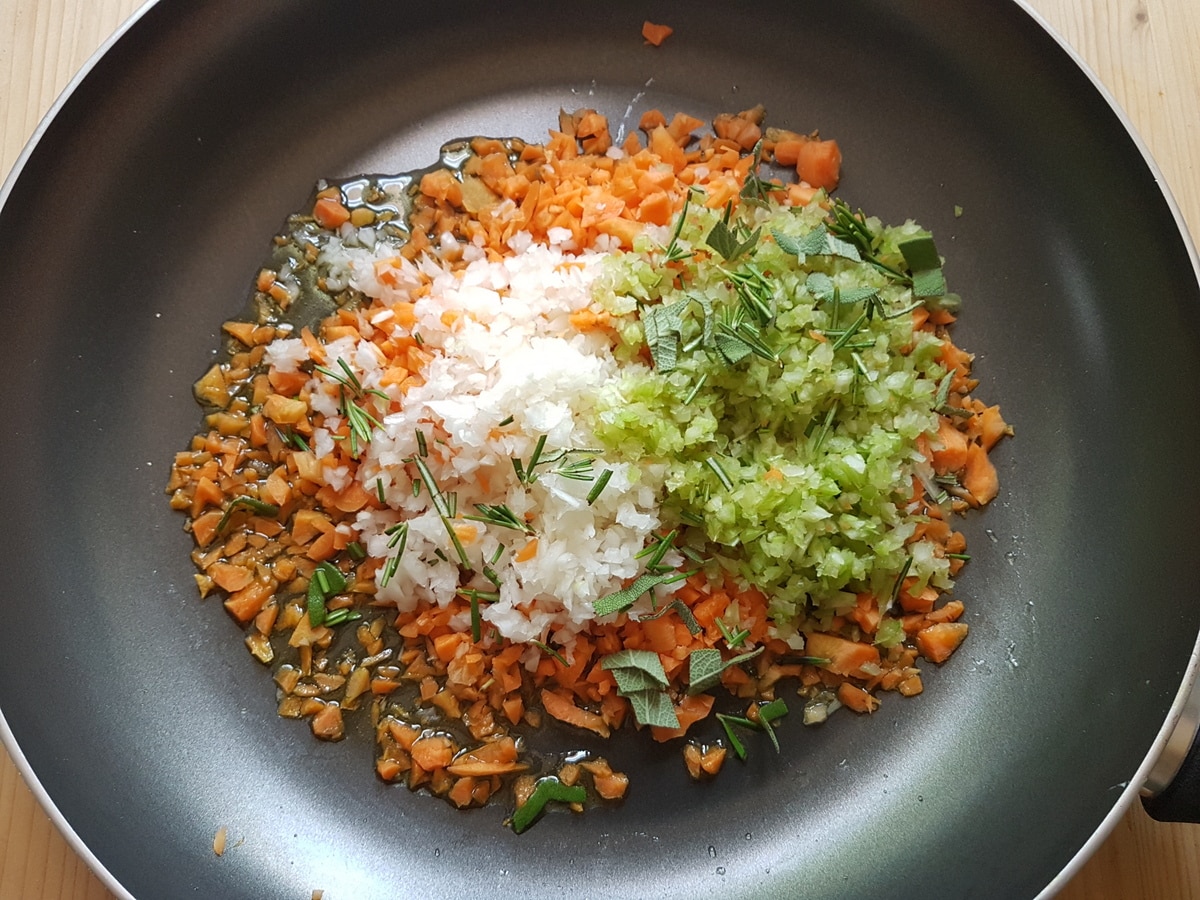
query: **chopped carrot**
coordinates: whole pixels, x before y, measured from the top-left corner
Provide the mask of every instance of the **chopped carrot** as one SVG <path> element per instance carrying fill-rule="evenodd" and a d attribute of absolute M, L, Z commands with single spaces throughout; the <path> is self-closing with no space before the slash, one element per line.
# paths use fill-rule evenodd
<path fill-rule="evenodd" d="M 476 782 L 473 777 L 460 777 L 455 783 L 447 795 L 447 799 L 460 809 L 468 806 L 473 803 L 473 793 Z"/>
<path fill-rule="evenodd" d="M 877 598 L 869 593 L 861 593 L 857 596 L 855 608 L 847 614 L 851 617 L 867 635 L 876 634 L 882 617 Z"/>
<path fill-rule="evenodd" d="M 910 585 L 907 578 L 906 583 L 900 593 L 899 598 L 900 605 L 905 612 L 914 612 L 927 613 L 932 610 L 938 597 L 937 589 L 927 585 L 915 594 L 910 588 L 915 587 L 915 578 Z"/>
<path fill-rule="evenodd" d="M 341 707 L 335 703 L 326 703 L 319 712 L 315 714 L 311 720 L 311 728 L 315 736 L 324 740 L 336 741 L 344 737 L 344 725 Z"/>
<path fill-rule="evenodd" d="M 338 199 L 331 197 L 319 197 L 316 202 L 313 209 L 313 218 L 323 227 L 335 230 L 350 219 L 350 212 Z"/>
<path fill-rule="evenodd" d="M 225 499 L 224 493 L 214 481 L 207 477 L 201 477 L 196 483 L 191 506 L 191 514 L 194 519 L 208 506 L 219 506 Z"/>
<path fill-rule="evenodd" d="M 225 608 L 240 622 L 246 623 L 255 617 L 266 605 L 273 595 L 275 590 L 275 584 L 271 581 L 255 581 L 230 595 L 224 602 Z"/>
<path fill-rule="evenodd" d="M 595 732 L 606 739 L 610 733 L 609 726 L 601 716 L 578 707 L 569 695 L 544 688 L 541 693 L 542 704 L 548 714 L 564 723 Z"/>
<path fill-rule="evenodd" d="M 925 616 L 926 621 L 930 623 L 953 622 L 958 620 L 962 615 L 964 611 L 964 603 L 960 600 L 955 599 L 949 601 L 939 608 L 929 611 Z"/>
<path fill-rule="evenodd" d="M 723 591 L 714 591 L 698 603 L 692 609 L 692 613 L 698 624 L 707 629 L 715 628 L 716 620 L 722 616 L 731 602 L 730 597 Z"/>
<path fill-rule="evenodd" d="M 452 740 L 444 735 L 435 734 L 419 738 L 413 742 L 410 751 L 414 763 L 427 771 L 444 768 L 450 765 L 453 760 L 456 748 Z"/>
<path fill-rule="evenodd" d="M 835 674 L 846 676 L 859 676 L 863 674 L 862 667 L 866 665 L 878 665 L 880 658 L 878 649 L 873 645 L 849 640 L 838 636 L 821 632 L 812 632 L 806 636 L 805 653 L 810 656 L 830 660 L 821 667 Z"/>
<path fill-rule="evenodd" d="M 859 713 L 872 713 L 879 707 L 880 701 L 873 695 L 864 689 L 849 682 L 843 682 L 838 686 L 837 697 L 847 707 Z"/>
<path fill-rule="evenodd" d="M 528 770 L 528 765 L 515 762 L 502 762 L 459 758 L 446 767 L 454 775 L 476 777 L 489 777 L 495 775 L 506 775 Z"/>
<path fill-rule="evenodd" d="M 962 478 L 963 486 L 969 491 L 976 502 L 985 505 L 997 496 L 999 489 L 999 479 L 994 465 L 981 445 L 972 444 L 968 447 L 964 472 Z"/>
<path fill-rule="evenodd" d="M 1004 436 L 1011 433 L 1011 429 L 1002 417 L 998 406 L 992 406 L 984 409 L 979 415 L 981 432 L 980 437 L 983 448 L 989 450 Z"/>
<path fill-rule="evenodd" d="M 647 20 L 643 23 L 642 30 L 642 35 L 647 44 L 654 46 L 660 46 L 673 32 L 673 28 L 667 25 L 657 24 L 651 22 Z"/>
<path fill-rule="evenodd" d="M 650 729 L 654 740 L 662 742 L 683 736 L 692 725 L 708 716 L 712 709 L 715 699 L 714 695 L 702 693 L 694 695 L 686 695 L 675 707 L 675 712 L 680 724 L 678 728 L 654 727 Z"/>
<path fill-rule="evenodd" d="M 235 565 L 225 562 L 218 561 L 209 567 L 208 571 L 217 586 L 230 593 L 234 593 L 248 586 L 254 579 L 254 571 L 244 566 Z"/>
<path fill-rule="evenodd" d="M 669 132 L 681 146 L 685 146 L 691 139 L 693 132 L 702 127 L 704 123 L 701 119 L 680 112 L 675 114 L 667 128 Z"/>
<path fill-rule="evenodd" d="M 830 191 L 834 190 L 839 183 L 842 157 L 838 143 L 833 140 L 811 140 L 803 143 L 797 150 L 796 170 L 801 179 L 814 187 Z"/>
<path fill-rule="evenodd" d="M 801 148 L 809 141 L 805 138 L 799 138 L 775 142 L 773 150 L 774 158 L 779 165 L 795 167 L 799 161 Z"/>
<path fill-rule="evenodd" d="M 961 622 L 944 622 L 930 625 L 917 632 L 915 640 L 922 655 L 933 662 L 940 663 L 949 658 L 967 636 L 969 625 Z"/>
<path fill-rule="evenodd" d="M 246 346 L 252 346 L 257 325 L 252 322 L 245 322 L 227 321 L 222 325 L 222 330 L 234 337 Z"/>
<path fill-rule="evenodd" d="M 933 450 L 932 459 L 935 470 L 941 474 L 960 471 L 966 466 L 968 453 L 967 448 L 968 442 L 966 434 L 958 429 L 945 417 L 939 417 L 938 428 L 938 441 L 942 447 Z"/>
<path fill-rule="evenodd" d="M 642 131 L 648 134 L 658 127 L 666 127 L 668 123 L 663 113 L 657 109 L 651 109 L 642 114 L 640 118 L 638 128 Z"/>
<path fill-rule="evenodd" d="M 675 628 L 675 616 L 671 615 L 643 621 L 641 625 L 648 642 L 648 648 L 662 654 L 670 653 L 679 645 Z"/>

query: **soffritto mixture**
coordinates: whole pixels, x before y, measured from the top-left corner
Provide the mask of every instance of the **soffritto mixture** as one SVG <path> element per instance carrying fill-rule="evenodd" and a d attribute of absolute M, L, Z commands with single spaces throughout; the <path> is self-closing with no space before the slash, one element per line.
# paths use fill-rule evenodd
<path fill-rule="evenodd" d="M 918 661 L 944 662 L 968 634 L 961 601 L 946 596 L 967 555 L 952 517 L 995 497 L 998 482 L 987 452 L 1009 429 L 997 409 L 972 398 L 971 358 L 948 335 L 961 301 L 948 290 L 933 238 L 913 222 L 889 227 L 831 198 L 842 160 L 836 142 L 765 127 L 761 108 L 704 122 L 647 112 L 638 132 L 614 144 L 605 117 L 590 109 L 563 115 L 545 144 L 478 138 L 446 145 L 439 166 L 411 175 L 326 185 L 276 240 L 273 262 L 259 273 L 249 316 L 225 324 L 228 354 L 195 385 L 207 412 L 203 431 L 177 456 L 168 491 L 194 537 L 200 594 L 221 596 L 254 657 L 273 668 L 283 716 L 307 719 L 317 738 L 339 740 L 348 711 L 369 715 L 378 735 L 377 775 L 440 795 L 460 807 L 508 802 L 517 832 L 532 824 L 550 801 L 575 806 L 623 797 L 628 779 L 597 755 L 532 756 L 520 735 L 550 719 L 605 737 L 624 727 L 647 731 L 645 740 L 677 741 L 693 778 L 712 777 L 728 757 L 780 750 L 774 723 L 785 714 L 818 724 L 839 707 L 870 714 L 889 690 L 909 697 L 923 690 Z"/>

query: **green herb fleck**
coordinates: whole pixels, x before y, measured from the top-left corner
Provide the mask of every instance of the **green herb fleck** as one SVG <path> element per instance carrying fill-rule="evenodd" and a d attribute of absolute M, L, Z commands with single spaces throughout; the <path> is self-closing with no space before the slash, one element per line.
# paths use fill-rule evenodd
<path fill-rule="evenodd" d="M 217 524 L 215 532 L 219 533 L 224 530 L 233 514 L 238 508 L 247 508 L 259 515 L 270 516 L 276 516 L 279 512 L 279 507 L 250 496 L 239 496 L 230 502 Z"/>
<path fill-rule="evenodd" d="M 693 650 L 688 656 L 689 674 L 689 682 L 688 693 L 693 695 L 701 693 L 717 685 L 723 672 L 727 669 L 741 664 L 760 655 L 764 648 L 760 647 L 755 650 L 747 652 L 728 660 L 723 660 L 720 650 L 709 648 Z"/>
<path fill-rule="evenodd" d="M 532 535 L 534 531 L 523 519 L 519 517 L 505 504 L 494 505 L 477 503 L 475 508 L 479 511 L 479 515 L 467 515 L 462 518 L 496 526 L 513 529 Z"/>
<path fill-rule="evenodd" d="M 309 582 L 307 593 L 307 611 L 310 623 L 314 628 L 326 623 L 326 604 L 329 599 L 345 590 L 347 586 L 346 578 L 337 567 L 327 561 L 321 561 L 314 570 Z"/>
<path fill-rule="evenodd" d="M 593 604 L 595 615 L 599 617 L 629 609 L 644 594 L 656 586 L 681 580 L 691 575 L 691 571 L 683 572 L 652 574 L 648 573 L 637 577 L 632 583 L 620 590 L 597 599 Z"/>
<path fill-rule="evenodd" d="M 582 803 L 586 801 L 586 791 L 582 785 L 567 786 L 554 776 L 547 776 L 538 780 L 533 791 L 525 803 L 517 808 L 509 822 L 516 833 L 522 833 L 536 821 L 550 802 L 575 803 Z"/>
<path fill-rule="evenodd" d="M 610 469 L 604 469 L 596 479 L 586 498 L 587 505 L 591 506 L 599 497 L 609 482 L 614 471 Z"/>

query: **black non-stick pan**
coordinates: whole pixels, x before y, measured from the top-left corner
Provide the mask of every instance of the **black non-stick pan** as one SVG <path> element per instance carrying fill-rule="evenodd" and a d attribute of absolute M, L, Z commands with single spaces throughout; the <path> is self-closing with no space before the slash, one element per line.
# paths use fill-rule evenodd
<path fill-rule="evenodd" d="M 1019 5 L 982 0 L 847 0 L 766 7 L 712 2 L 483 3 L 165 0 L 147 9 L 73 89 L 6 186 L 0 218 L 7 436 L 2 444 L 5 526 L 0 704 L 12 747 L 117 890 L 141 898 L 354 898 L 471 896 L 672 897 L 1027 897 L 1039 894 L 1132 799 L 1178 714 L 1200 627 L 1191 521 L 1200 501 L 1194 449 L 1200 444 L 1200 304 L 1195 257 L 1145 158 L 1111 107 L 1059 45 Z M 958 585 L 972 631 L 967 643 L 912 700 L 888 702 L 872 718 L 840 714 L 817 729 L 784 719 L 781 754 L 756 753 L 709 784 L 691 783 L 675 749 L 624 733 L 605 752 L 634 782 L 624 805 L 550 817 L 519 837 L 503 826 L 504 806 L 466 813 L 373 776 L 373 743 L 363 726 L 338 745 L 313 741 L 305 724 L 276 717 L 274 688 L 217 602 L 198 600 L 182 520 L 163 493 L 172 458 L 201 422 L 189 388 L 212 360 L 221 321 L 240 310 L 272 236 L 322 177 L 405 170 L 431 162 L 443 140 L 477 134 L 541 138 L 562 108 L 597 107 L 628 130 L 647 107 L 707 116 L 760 104 L 777 125 L 837 138 L 846 156 L 841 196 L 890 222 L 913 217 L 934 231 L 965 309 L 956 335 L 977 354 L 978 395 L 999 403 L 1018 434 L 995 451 L 1003 495 L 966 525 L 973 557 Z M 642 44 L 643 19 L 671 23 L 676 33 L 657 50 Z M 212 836 L 224 825 L 232 848 L 217 859 Z"/>

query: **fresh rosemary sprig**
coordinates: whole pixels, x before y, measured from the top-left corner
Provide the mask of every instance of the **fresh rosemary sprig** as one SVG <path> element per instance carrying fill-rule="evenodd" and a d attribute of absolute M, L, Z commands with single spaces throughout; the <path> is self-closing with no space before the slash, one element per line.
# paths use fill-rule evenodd
<path fill-rule="evenodd" d="M 495 526 L 508 528 L 530 534 L 534 534 L 534 529 L 518 516 L 505 504 L 493 504 L 475 503 L 476 509 L 480 511 L 478 515 L 466 515 L 462 518 Z"/>

